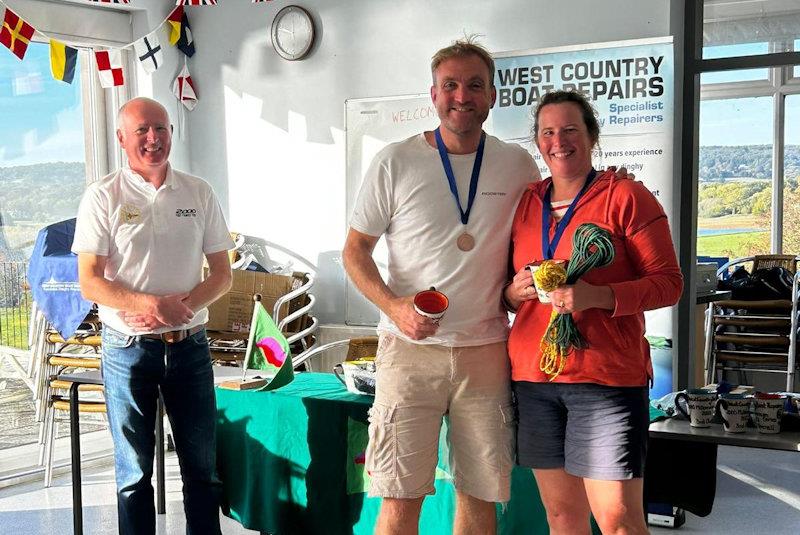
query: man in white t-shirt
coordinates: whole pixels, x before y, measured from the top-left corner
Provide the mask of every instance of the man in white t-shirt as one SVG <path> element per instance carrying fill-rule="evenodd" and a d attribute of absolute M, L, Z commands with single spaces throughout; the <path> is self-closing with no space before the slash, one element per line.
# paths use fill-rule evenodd
<path fill-rule="evenodd" d="M 151 481 L 155 443 L 154 431 L 158 393 L 163 396 L 180 464 L 188 533 L 219 534 L 219 500 L 221 485 L 215 473 L 215 405 L 212 368 L 204 326 L 208 317 L 207 306 L 231 288 L 231 273 L 227 251 L 234 246 L 212 187 L 200 179 L 170 168 L 169 159 L 172 129 L 166 109 L 154 100 L 136 97 L 122 106 L 117 117 L 117 137 L 128 158 L 128 165 L 89 186 L 80 204 L 72 251 L 78 254 L 80 286 L 85 298 L 97 303 L 102 324 L 102 368 L 108 417 L 115 450 L 119 532 L 124 535 L 155 534 L 155 511 Z M 209 276 L 202 280 L 203 259 L 208 262 Z"/>
<path fill-rule="evenodd" d="M 433 493 L 441 420 L 447 415 L 451 458 L 450 471 L 458 494 L 454 533 L 492 533 L 496 531 L 495 502 L 508 502 L 513 461 L 514 410 L 511 402 L 509 365 L 506 350 L 508 318 L 500 299 L 506 279 L 510 230 L 513 213 L 526 184 L 541 177 L 528 151 L 485 134 L 481 128 L 497 95 L 493 84 L 494 62 L 486 50 L 466 39 L 437 52 L 433 58 L 431 95 L 440 120 L 440 128 L 388 146 L 375 158 L 366 174 L 352 217 L 343 255 L 346 271 L 360 291 L 381 310 L 376 399 L 371 412 L 366 467 L 371 473 L 370 495 L 384 497 L 376 534 L 416 533 L 423 496 Z M 432 286 L 447 295 L 450 305 L 444 317 L 438 322 L 418 314 L 413 307 L 413 295 Z M 388 282 L 383 282 L 371 254 L 382 234 L 388 246 Z"/>

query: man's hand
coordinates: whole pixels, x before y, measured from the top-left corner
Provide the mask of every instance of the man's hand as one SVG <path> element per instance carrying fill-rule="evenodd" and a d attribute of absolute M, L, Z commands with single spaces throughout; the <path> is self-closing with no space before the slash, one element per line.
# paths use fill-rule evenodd
<path fill-rule="evenodd" d="M 165 325 L 172 326 L 178 326 L 188 323 L 193 318 L 194 314 L 192 310 L 184 301 L 189 295 L 188 291 L 184 293 L 162 296 L 154 296 L 153 309 L 150 315 L 154 316 L 156 320 Z"/>
<path fill-rule="evenodd" d="M 635 180 L 636 176 L 632 173 L 628 173 L 626 168 L 623 166 L 617 170 L 616 166 L 609 166 L 608 169 L 615 171 L 615 179 L 628 179 Z"/>
<path fill-rule="evenodd" d="M 121 311 L 117 313 L 121 319 L 135 332 L 151 332 L 157 329 L 169 326 L 158 320 L 155 315 L 149 314 L 130 313 L 130 312 Z"/>
<path fill-rule="evenodd" d="M 386 313 L 394 323 L 405 335 L 414 340 L 421 340 L 435 334 L 438 328 L 438 322 L 430 318 L 423 316 L 416 312 L 413 304 L 414 296 L 400 297 L 393 299 L 387 308 Z"/>

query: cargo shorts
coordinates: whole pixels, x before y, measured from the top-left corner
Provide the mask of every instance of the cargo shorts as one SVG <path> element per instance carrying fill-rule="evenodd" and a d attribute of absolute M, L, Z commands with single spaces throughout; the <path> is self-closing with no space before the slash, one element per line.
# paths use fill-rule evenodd
<path fill-rule="evenodd" d="M 369 496 L 413 499 L 433 493 L 442 418 L 448 418 L 449 468 L 456 489 L 478 499 L 490 502 L 508 502 L 510 493 L 510 477 L 514 459 L 515 414 L 510 392 L 510 368 L 505 342 L 466 347 L 415 344 L 384 332 L 380 337 L 376 360 L 377 376 L 375 402 L 370 410 L 369 442 L 366 454 L 366 467 L 371 476 Z"/>

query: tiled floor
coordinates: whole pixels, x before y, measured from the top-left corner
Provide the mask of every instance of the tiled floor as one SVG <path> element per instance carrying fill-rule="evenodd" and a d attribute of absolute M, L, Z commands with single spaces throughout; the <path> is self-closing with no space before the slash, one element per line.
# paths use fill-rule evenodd
<path fill-rule="evenodd" d="M 730 535 L 740 533 L 779 535 L 797 535 L 800 531 L 800 453 L 720 447 L 718 458 L 717 496 L 712 514 L 703 519 L 687 513 L 687 523 L 677 530 L 652 528 L 653 533 Z M 71 532 L 72 517 L 70 477 L 66 475 L 56 479 L 52 488 L 44 490 L 40 481 L 0 489 L 0 533 L 33 535 Z M 112 467 L 104 466 L 84 471 L 84 526 L 86 534 L 106 535 L 116 533 L 116 512 Z M 184 534 L 185 525 L 181 503 L 180 485 L 175 455 L 169 454 L 167 460 L 167 515 L 159 515 L 157 532 L 162 535 Z M 253 534 L 232 520 L 222 516 L 222 530 L 226 535 Z"/>

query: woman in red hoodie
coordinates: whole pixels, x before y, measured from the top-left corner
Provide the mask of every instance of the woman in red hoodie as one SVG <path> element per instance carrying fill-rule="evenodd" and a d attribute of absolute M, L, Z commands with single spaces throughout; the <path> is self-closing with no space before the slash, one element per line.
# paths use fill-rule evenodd
<path fill-rule="evenodd" d="M 530 185 L 518 205 L 512 229 L 512 257 L 514 277 L 504 290 L 504 301 L 516 314 L 508 343 L 514 389 L 519 409 L 518 463 L 533 468 L 552 533 L 589 533 L 588 517 L 591 510 L 603 533 L 647 533 L 643 504 L 643 473 L 649 421 L 648 384 L 653 377 L 648 344 L 644 337 L 644 311 L 676 304 L 683 287 L 665 212 L 650 191 L 640 181 L 616 180 L 613 171 L 595 172 L 590 157 L 599 137 L 599 126 L 593 108 L 580 93 L 557 91 L 543 96 L 535 112 L 534 139 L 553 177 Z M 527 264 L 546 259 L 569 260 L 575 229 L 583 223 L 594 223 L 611 233 L 615 259 L 608 266 L 590 270 L 573 285 L 563 285 L 548 294 L 552 303 L 539 302 Z M 564 369 L 554 378 L 540 368 L 540 344 L 553 310 L 560 314 L 571 314 L 587 346 L 569 353 Z"/>

